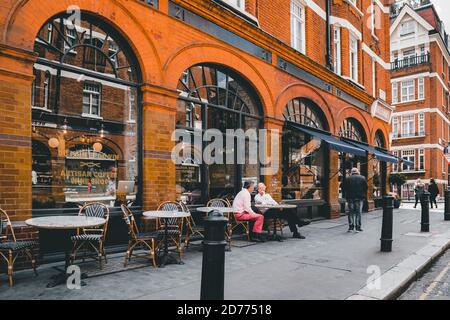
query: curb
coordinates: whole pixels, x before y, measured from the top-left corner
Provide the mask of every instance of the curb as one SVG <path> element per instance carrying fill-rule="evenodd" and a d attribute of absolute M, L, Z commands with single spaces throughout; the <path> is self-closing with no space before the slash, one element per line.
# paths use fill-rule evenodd
<path fill-rule="evenodd" d="M 373 284 L 380 283 L 380 288 L 375 289 L 369 284 L 364 287 L 354 294 L 344 300 L 390 300 L 395 299 L 402 294 L 407 287 L 422 274 L 427 270 L 432 263 L 450 247 L 450 232 L 446 232 L 434 238 L 429 244 L 417 251 L 401 262 L 388 270 L 372 282 Z"/>

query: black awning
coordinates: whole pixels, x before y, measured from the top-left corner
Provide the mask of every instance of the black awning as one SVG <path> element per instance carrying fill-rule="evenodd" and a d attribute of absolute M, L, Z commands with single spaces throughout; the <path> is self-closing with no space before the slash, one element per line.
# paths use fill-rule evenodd
<path fill-rule="evenodd" d="M 293 129 L 301 131 L 314 137 L 320 139 L 324 141 L 328 144 L 330 148 L 337 151 L 351 154 L 356 155 L 363 156 L 367 155 L 365 150 L 350 144 L 337 138 L 333 136 L 328 132 L 316 129 L 303 126 L 292 122 L 288 122 L 288 126 Z"/>
<path fill-rule="evenodd" d="M 380 160 L 381 161 L 393 163 L 398 163 L 399 161 L 397 157 L 393 155 L 392 155 L 386 151 L 381 150 L 376 148 L 376 147 L 363 143 L 355 141 L 348 141 L 348 143 L 365 150 L 367 152 L 374 155 L 376 159 Z"/>

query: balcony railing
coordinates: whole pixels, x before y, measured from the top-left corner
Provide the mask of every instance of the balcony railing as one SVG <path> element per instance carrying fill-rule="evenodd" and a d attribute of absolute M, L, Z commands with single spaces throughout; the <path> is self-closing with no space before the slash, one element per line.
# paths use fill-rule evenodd
<path fill-rule="evenodd" d="M 403 58 L 404 59 L 396 59 L 395 61 L 391 62 L 391 70 L 397 70 L 405 68 L 424 64 L 428 64 L 430 61 L 430 52 L 425 54 L 412 56 Z"/>
<path fill-rule="evenodd" d="M 425 132 L 423 131 L 417 131 L 419 132 L 406 133 L 400 134 L 402 133 L 393 133 L 392 136 L 393 139 L 408 138 L 419 137 L 423 137 L 425 136 Z"/>

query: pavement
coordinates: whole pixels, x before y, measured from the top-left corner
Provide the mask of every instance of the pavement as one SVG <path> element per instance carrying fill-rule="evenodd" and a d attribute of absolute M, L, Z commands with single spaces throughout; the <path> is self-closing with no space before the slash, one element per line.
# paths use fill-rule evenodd
<path fill-rule="evenodd" d="M 233 247 L 231 252 L 225 253 L 225 299 L 247 300 L 274 299 L 294 300 L 305 299 L 335 300 L 356 299 L 372 300 L 396 298 L 407 285 L 418 277 L 450 244 L 450 221 L 443 221 L 443 208 L 430 211 L 430 233 L 420 233 L 420 208 L 413 209 L 411 204 L 403 203 L 401 209 L 394 210 L 394 239 L 392 252 L 386 253 L 380 252 L 380 241 L 382 217 L 382 210 L 363 214 L 362 223 L 363 233 L 347 232 L 347 217 L 331 220 L 318 221 L 300 229 L 306 240 L 288 238 L 285 242 L 271 242 L 259 243 L 243 247 Z M 198 300 L 200 296 L 202 259 L 202 254 L 192 246 L 183 257 L 184 265 L 170 265 L 163 268 L 148 267 L 85 279 L 86 285 L 78 289 L 69 289 L 65 286 L 46 288 L 51 275 L 55 274 L 55 270 L 50 266 L 40 266 L 38 278 L 29 270 L 17 272 L 15 276 L 15 284 L 13 288 L 8 288 L 6 275 L 0 275 L 0 300 L 7 299 L 107 299 Z M 287 227 L 283 235 L 290 236 Z"/>

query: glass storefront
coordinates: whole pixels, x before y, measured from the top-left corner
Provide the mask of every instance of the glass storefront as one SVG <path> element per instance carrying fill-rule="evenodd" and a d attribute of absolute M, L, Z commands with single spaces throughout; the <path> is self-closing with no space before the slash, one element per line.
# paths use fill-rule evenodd
<path fill-rule="evenodd" d="M 178 130 L 185 130 L 187 134 L 191 136 L 191 141 L 186 144 L 186 148 L 190 148 L 191 157 L 186 157 L 177 167 L 176 181 L 177 185 L 177 198 L 192 204 L 203 203 L 209 199 L 218 197 L 225 198 L 232 198 L 241 187 L 244 180 L 260 181 L 259 166 L 249 161 L 249 149 L 253 143 L 258 142 L 258 136 L 247 135 L 245 142 L 238 141 L 226 131 L 230 129 L 234 130 L 239 129 L 246 131 L 250 129 L 255 129 L 255 133 L 261 127 L 262 115 L 261 107 L 256 94 L 249 84 L 238 75 L 230 70 L 214 65 L 203 64 L 191 67 L 184 72 L 179 80 L 178 90 L 180 94 L 178 102 L 178 108 L 176 125 Z M 202 156 L 206 146 L 204 142 L 200 148 L 192 145 L 196 138 L 201 140 L 207 129 L 217 129 L 222 136 L 224 144 L 213 152 L 213 157 L 223 159 L 223 163 L 205 164 Z M 245 147 L 245 163 L 238 161 L 235 150 Z M 226 148 L 226 138 L 231 139 L 231 147 Z"/>
<path fill-rule="evenodd" d="M 136 203 L 139 183 L 139 143 L 138 73 L 135 67 L 135 59 L 129 55 L 130 48 L 114 31 L 101 24 L 100 20 L 83 13 L 80 21 L 73 22 L 64 14 L 51 19 L 40 29 L 35 42 L 35 51 L 40 56 L 34 66 L 35 80 L 32 87 L 32 174 L 33 210 L 74 207 L 87 202 L 98 201 L 114 207 L 120 202 Z"/>
<path fill-rule="evenodd" d="M 326 130 L 325 123 L 325 119 L 318 108 L 313 102 L 306 99 L 298 98 L 290 101 L 286 107 L 284 114 L 286 122 L 283 132 L 283 153 L 282 199 L 325 199 L 324 189 L 326 188 L 325 173 L 324 175 L 326 153 L 328 149 L 323 141 L 298 130 L 288 124 L 293 123 L 322 130 Z"/>

